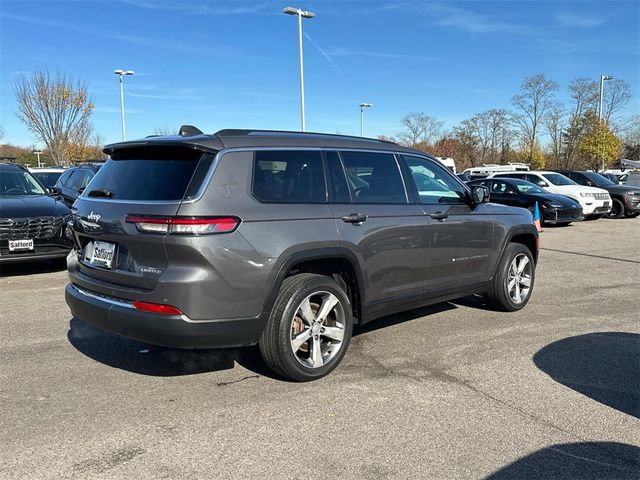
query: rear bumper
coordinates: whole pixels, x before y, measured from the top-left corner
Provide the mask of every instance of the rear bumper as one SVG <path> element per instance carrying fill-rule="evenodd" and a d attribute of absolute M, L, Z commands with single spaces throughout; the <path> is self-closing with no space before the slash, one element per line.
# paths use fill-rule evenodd
<path fill-rule="evenodd" d="M 249 318 L 205 320 L 194 321 L 185 316 L 155 314 L 136 310 L 128 301 L 104 297 L 69 284 L 65 288 L 66 301 L 75 317 L 105 330 L 150 344 L 176 348 L 221 348 L 253 345 L 259 340 L 267 320 L 265 315 Z"/>

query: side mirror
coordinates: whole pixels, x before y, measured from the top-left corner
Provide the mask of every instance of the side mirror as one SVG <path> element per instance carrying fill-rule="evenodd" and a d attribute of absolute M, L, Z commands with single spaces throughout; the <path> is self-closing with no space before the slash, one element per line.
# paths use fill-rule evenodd
<path fill-rule="evenodd" d="M 541 187 L 548 187 L 548 184 L 545 182 L 541 180 L 537 182 L 537 185 Z"/>
<path fill-rule="evenodd" d="M 61 195 L 62 193 L 61 189 L 57 187 L 50 187 L 48 190 L 51 195 Z"/>
<path fill-rule="evenodd" d="M 471 190 L 471 194 L 472 200 L 474 204 L 479 204 L 488 202 L 490 197 L 488 188 L 484 186 L 473 186 Z"/>

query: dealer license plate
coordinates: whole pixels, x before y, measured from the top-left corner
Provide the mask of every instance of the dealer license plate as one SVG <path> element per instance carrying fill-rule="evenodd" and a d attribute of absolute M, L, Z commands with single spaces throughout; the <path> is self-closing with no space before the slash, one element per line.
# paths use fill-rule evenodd
<path fill-rule="evenodd" d="M 26 239 L 24 240 L 9 240 L 8 244 L 10 252 L 17 251 L 30 251 L 34 250 L 34 243 L 33 239 Z"/>
<path fill-rule="evenodd" d="M 93 244 L 93 249 L 88 256 L 88 262 L 93 265 L 111 269 L 115 253 L 116 245 L 111 243 L 95 241 Z"/>

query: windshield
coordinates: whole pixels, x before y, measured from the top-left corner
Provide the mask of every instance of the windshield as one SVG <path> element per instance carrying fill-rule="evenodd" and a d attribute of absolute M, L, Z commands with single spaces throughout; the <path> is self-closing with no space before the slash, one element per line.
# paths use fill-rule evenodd
<path fill-rule="evenodd" d="M 511 179 L 509 183 L 516 187 L 519 193 L 527 194 L 542 193 L 547 193 L 536 185 L 530 182 L 522 180 Z"/>
<path fill-rule="evenodd" d="M 194 195 L 202 183 L 214 156 L 197 150 L 172 147 L 149 147 L 145 148 L 121 150 L 114 152 L 111 158 L 100 169 L 84 191 L 83 197 L 95 197 L 112 198 L 116 200 L 149 200 L 153 201 L 170 200 L 180 200 Z"/>
<path fill-rule="evenodd" d="M 563 175 L 555 173 L 548 173 L 550 174 L 545 173 L 544 178 L 554 185 L 559 186 L 563 186 L 576 185 L 576 183 L 571 180 L 567 177 Z"/>
<path fill-rule="evenodd" d="M 604 176 L 594 172 L 584 172 L 584 175 L 593 183 L 598 186 L 608 186 L 615 185 L 611 180 L 605 177 Z"/>
<path fill-rule="evenodd" d="M 21 171 L 8 171 L 4 170 L 0 176 L 0 195 L 44 195 L 46 193 L 42 186 L 32 176 L 29 172 Z"/>
<path fill-rule="evenodd" d="M 56 184 L 58 178 L 61 176 L 62 172 L 33 172 L 32 175 L 38 180 L 46 187 L 51 188 Z"/>

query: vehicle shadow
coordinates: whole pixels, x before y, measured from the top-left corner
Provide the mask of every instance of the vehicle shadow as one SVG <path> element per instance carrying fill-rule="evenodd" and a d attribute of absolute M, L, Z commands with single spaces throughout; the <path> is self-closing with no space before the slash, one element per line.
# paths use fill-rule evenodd
<path fill-rule="evenodd" d="M 640 335 L 626 332 L 598 332 L 563 339 L 545 346 L 534 355 L 533 360 L 537 367 L 558 382 L 605 405 L 640 419 Z"/>
<path fill-rule="evenodd" d="M 57 272 L 66 270 L 66 258 L 61 259 L 34 261 L 30 261 L 22 263 L 14 263 L 0 264 L 0 277 L 18 276 L 36 274 Z"/>
<path fill-rule="evenodd" d="M 80 352 L 96 361 L 112 367 L 144 375 L 166 377 L 215 372 L 234 368 L 236 362 L 252 372 L 262 376 L 277 378 L 262 362 L 259 353 L 255 347 L 224 349 L 176 349 L 151 345 L 131 339 L 106 331 L 73 317 L 69 324 L 68 339 L 72 346 Z"/>
<path fill-rule="evenodd" d="M 485 480 L 546 480 L 559 479 L 594 480 L 635 480 L 639 479 L 640 457 L 640 448 L 627 444 L 612 442 L 584 442 L 553 445 L 535 452 L 514 462 L 487 476 Z"/>
<path fill-rule="evenodd" d="M 383 328 L 418 319 L 422 317 L 458 308 L 452 303 L 446 302 L 426 307 L 423 307 L 386 316 L 361 325 L 355 325 L 353 331 L 353 336 L 359 335 Z"/>

